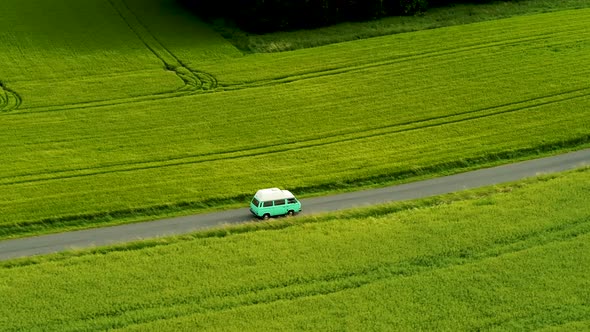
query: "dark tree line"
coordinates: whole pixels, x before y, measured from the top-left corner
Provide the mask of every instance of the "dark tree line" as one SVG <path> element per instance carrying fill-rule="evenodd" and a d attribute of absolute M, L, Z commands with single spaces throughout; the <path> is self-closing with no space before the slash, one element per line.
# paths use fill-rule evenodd
<path fill-rule="evenodd" d="M 287 30 L 318 27 L 348 21 L 357 21 L 368 20 L 386 16 L 401 15 L 410 15 L 424 11 L 430 6 L 444 5 L 453 2 L 469 2 L 469 0 L 337 0 L 179 0 L 205 19 L 216 18 L 225 18 L 233 20 L 241 28 L 247 31 L 260 33 L 281 30 Z"/>

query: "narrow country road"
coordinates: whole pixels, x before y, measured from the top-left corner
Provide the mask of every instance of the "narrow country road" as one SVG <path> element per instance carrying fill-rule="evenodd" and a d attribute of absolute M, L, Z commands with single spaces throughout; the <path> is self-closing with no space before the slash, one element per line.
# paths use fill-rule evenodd
<path fill-rule="evenodd" d="M 590 148 L 565 154 L 495 167 L 401 185 L 302 200 L 303 211 L 301 215 L 321 213 L 394 201 L 408 200 L 518 180 L 536 175 L 562 171 L 590 165 Z M 108 245 L 150 238 L 181 234 L 224 225 L 241 223 L 253 220 L 247 208 L 139 223 L 54 234 L 4 241 L 0 242 L 0 261 L 21 257 L 52 253 L 66 250 Z"/>

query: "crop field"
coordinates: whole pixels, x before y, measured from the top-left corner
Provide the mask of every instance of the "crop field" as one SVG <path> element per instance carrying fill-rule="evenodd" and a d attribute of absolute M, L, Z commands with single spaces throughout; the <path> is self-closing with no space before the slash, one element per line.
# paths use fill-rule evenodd
<path fill-rule="evenodd" d="M 173 0 L 66 0 L 57 2 L 5 0 L 0 7 L 0 238 L 188 213 L 243 203 L 253 192 L 262 187 L 286 187 L 301 195 L 382 184 L 418 175 L 434 175 L 464 167 L 475 167 L 513 158 L 529 157 L 555 150 L 576 148 L 590 144 L 590 9 L 564 11 L 355 41 L 283 53 L 243 55 L 204 25 L 175 6 Z"/>
<path fill-rule="evenodd" d="M 451 6 L 432 7 L 423 13 L 412 16 L 394 16 L 363 22 L 351 22 L 310 30 L 300 30 L 276 32 L 262 35 L 245 34 L 219 22 L 216 23 L 216 29 L 220 30 L 234 45 L 248 52 L 261 53 L 277 52 L 321 46 L 335 43 L 388 35 L 474 23 L 524 15 L 528 15 L 573 9 L 590 8 L 590 4 L 585 0 L 521 0 L 517 1 L 454 2 Z"/>
<path fill-rule="evenodd" d="M 310 330 L 532 330 L 546 328 L 573 329 L 590 323 L 590 214 L 590 173 L 587 169 L 511 184 L 411 202 L 399 203 L 313 218 L 309 217 L 246 225 L 241 228 L 122 246 L 2 263 L 0 267 L 0 324 L 2 330 L 59 331 L 120 329 L 137 331 L 234 330 L 304 329 Z"/>

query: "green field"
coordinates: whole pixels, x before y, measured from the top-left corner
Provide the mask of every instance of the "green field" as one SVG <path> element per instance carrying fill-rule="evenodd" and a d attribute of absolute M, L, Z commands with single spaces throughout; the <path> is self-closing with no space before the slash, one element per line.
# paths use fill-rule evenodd
<path fill-rule="evenodd" d="M 587 327 L 590 317 L 590 214 L 590 173 L 588 169 L 491 188 L 313 218 L 295 218 L 191 235 L 178 239 L 168 239 L 1 263 L 0 268 L 0 330 L 48 331 L 101 330 L 114 329 L 148 331 L 225 330 L 275 330 L 534 330 L 555 328 L 562 330 Z"/>
<path fill-rule="evenodd" d="M 528 15 L 572 9 L 590 8 L 590 3 L 585 0 L 520 0 L 516 1 L 506 0 L 496 0 L 492 1 L 463 1 L 439 7 L 431 7 L 425 12 L 412 16 L 394 16 L 363 22 L 348 22 L 311 30 L 300 30 L 277 32 L 260 35 L 244 33 L 229 22 L 222 20 L 216 20 L 212 22 L 217 30 L 241 50 L 248 53 L 263 53 L 278 52 L 313 47 L 342 42 L 381 36 L 474 23 L 524 15 Z"/>
<path fill-rule="evenodd" d="M 382 184 L 418 176 L 433 176 L 467 167 L 475 167 L 584 146 L 590 142 L 590 33 L 590 9 L 570 10 L 361 40 L 283 53 L 244 55 L 207 27 L 173 5 L 173 0 L 64 0 L 57 4 L 35 1 L 4 0 L 0 6 L 0 152 L 0 238 L 177 215 L 242 204 L 260 187 L 286 187 L 301 196 Z"/>

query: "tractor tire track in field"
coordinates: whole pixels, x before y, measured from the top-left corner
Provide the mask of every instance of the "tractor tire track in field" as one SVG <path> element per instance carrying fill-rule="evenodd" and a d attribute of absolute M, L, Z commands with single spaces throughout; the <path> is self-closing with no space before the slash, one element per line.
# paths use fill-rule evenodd
<path fill-rule="evenodd" d="M 192 70 L 186 66 L 183 62 L 165 47 L 155 36 L 139 19 L 136 14 L 132 11 L 124 0 L 107 0 L 121 18 L 143 43 L 157 58 L 161 60 L 164 65 L 165 69 L 174 72 L 186 85 L 179 91 L 194 92 L 200 92 L 214 90 L 217 86 L 217 80 L 210 74 Z"/>
<path fill-rule="evenodd" d="M 217 79 L 212 75 L 204 72 L 191 69 L 187 66 L 161 43 L 138 18 L 123 0 L 107 0 L 113 8 L 129 28 L 150 51 L 162 62 L 164 69 L 173 72 L 184 82 L 184 86 L 177 90 L 151 94 L 141 96 L 103 100 L 97 100 L 86 102 L 71 103 L 48 106 L 29 107 L 21 109 L 29 113 L 35 113 L 59 111 L 70 109 L 81 109 L 112 106 L 158 100 L 176 98 L 206 92 L 214 91 L 218 85 Z M 22 104 L 22 98 L 12 91 L 5 89 L 0 85 L 0 112 L 7 110 L 13 110 Z M 3 98 L 2 91 L 9 96 Z M 11 113 L 11 115 L 19 115 L 24 113 Z"/>
<path fill-rule="evenodd" d="M 409 54 L 386 60 L 373 62 L 351 66 L 335 67 L 322 70 L 303 72 L 293 75 L 289 75 L 268 79 L 248 81 L 244 82 L 219 84 L 220 90 L 228 91 L 277 85 L 305 80 L 358 72 L 365 70 L 400 64 L 406 62 L 425 59 L 432 59 L 462 54 L 487 49 L 513 46 L 528 42 L 537 42 L 551 39 L 560 35 L 569 36 L 574 32 L 576 37 L 585 36 L 590 37 L 590 33 L 585 30 L 575 30 L 571 31 L 562 31 L 543 34 L 536 36 L 523 37 L 482 44 L 482 43 L 466 45 L 459 47 Z M 578 33 L 578 31 L 584 31 L 584 33 Z M 503 52 L 511 52 L 509 49 Z M 403 68 L 407 70 L 411 70 L 411 68 Z"/>
<path fill-rule="evenodd" d="M 22 100 L 20 96 L 15 92 L 6 87 L 3 82 L 0 81 L 0 112 L 7 112 L 15 110 L 22 104 Z"/>
<path fill-rule="evenodd" d="M 590 87 L 587 87 L 500 105 L 457 113 L 438 116 L 417 120 L 371 128 L 328 136 L 315 137 L 303 140 L 244 148 L 172 158 L 112 164 L 98 167 L 58 170 L 52 172 L 30 173 L 19 174 L 8 177 L 0 178 L 0 186 L 7 186 L 27 183 L 51 181 L 116 173 L 129 172 L 151 169 L 236 159 L 264 156 L 299 150 L 314 148 L 396 134 L 460 123 L 527 110 L 571 100 L 590 97 Z"/>
<path fill-rule="evenodd" d="M 212 92 L 218 87 L 218 81 L 214 76 L 205 72 L 191 69 L 161 43 L 139 19 L 123 0 L 106 0 L 113 8 L 129 28 L 150 51 L 162 62 L 164 69 L 173 72 L 184 82 L 184 86 L 177 90 L 145 95 L 144 96 L 91 101 L 48 106 L 29 107 L 24 109 L 30 113 L 35 113 L 59 111 L 70 109 L 81 109 L 101 107 L 138 103 L 141 102 L 175 98 L 206 92 Z M 21 101 L 19 97 L 18 101 L 20 106 Z M 23 113 L 14 113 L 15 116 Z M 0 107 L 2 101 L 0 98 Z"/>
<path fill-rule="evenodd" d="M 578 22 L 576 22 L 566 27 L 562 26 L 561 30 L 505 39 L 482 43 L 480 42 L 473 42 L 458 46 L 447 48 L 442 48 L 428 51 L 411 53 L 380 61 L 375 61 L 349 66 L 340 66 L 336 65 L 331 68 L 321 70 L 309 71 L 303 71 L 293 75 L 288 75 L 272 78 L 259 80 L 245 81 L 237 83 L 226 82 L 219 85 L 220 89 L 229 91 L 268 86 L 294 82 L 302 80 L 317 78 L 356 72 L 372 68 L 377 68 L 415 60 L 428 59 L 434 59 L 440 57 L 446 57 L 452 55 L 457 55 L 485 49 L 496 48 L 501 49 L 506 48 L 506 52 L 510 52 L 509 47 L 524 43 L 544 41 L 554 39 L 557 37 L 568 37 L 575 36 L 577 42 L 579 39 L 586 40 L 590 37 L 590 32 L 585 25 Z M 566 41 L 566 45 L 572 42 Z M 556 44 L 562 44 L 565 42 L 559 42 Z"/>
<path fill-rule="evenodd" d="M 100 322 L 100 318 L 105 318 L 111 325 L 113 317 L 119 317 L 125 322 L 130 315 L 134 317 L 133 322 L 138 325 L 144 323 L 199 314 L 206 314 L 250 306 L 271 304 L 281 301 L 294 301 L 305 298 L 329 295 L 395 279 L 416 277 L 454 268 L 484 263 L 488 260 L 503 257 L 541 248 L 548 245 L 568 242 L 590 233 L 590 217 L 572 222 L 550 226 L 545 229 L 506 238 L 500 238 L 479 250 L 475 248 L 464 248 L 442 252 L 437 255 L 419 256 L 397 262 L 363 267 L 359 269 L 335 273 L 328 273 L 310 278 L 295 278 L 262 285 L 250 286 L 246 289 L 220 291 L 205 297 L 186 295 L 179 301 L 170 298 L 170 303 L 156 304 L 146 307 L 144 303 L 140 306 L 127 308 L 124 313 L 120 311 L 104 313 L 100 316 L 80 317 L 80 321 L 92 320 Z M 135 315 L 147 309 L 156 309 L 158 313 L 148 318 Z"/>
<path fill-rule="evenodd" d="M 300 72 L 296 74 L 282 76 L 273 78 L 234 83 L 229 82 L 221 83 L 211 74 L 191 69 L 186 65 L 172 52 L 165 47 L 138 18 L 123 0 L 107 0 L 130 28 L 144 44 L 163 64 L 166 70 L 173 71 L 184 83 L 184 87 L 175 91 L 171 91 L 137 97 L 105 100 L 57 105 L 26 108 L 27 113 L 60 111 L 70 109 L 81 109 L 103 107 L 183 97 L 205 92 L 216 92 L 240 90 L 285 84 L 300 81 L 353 73 L 369 69 L 379 68 L 416 60 L 442 58 L 492 48 L 498 48 L 498 52 L 511 52 L 510 47 L 524 43 L 545 41 L 561 36 L 575 36 L 578 41 L 581 37 L 584 41 L 590 36 L 590 32 L 584 27 L 578 24 L 556 32 L 541 33 L 537 35 L 512 38 L 484 43 L 473 43 L 456 47 L 446 48 L 398 56 L 394 58 L 351 65 L 336 65 L 330 68 L 320 70 Z M 404 67 L 398 70 L 410 70 Z M 11 113 L 16 116 L 21 113 Z"/>

